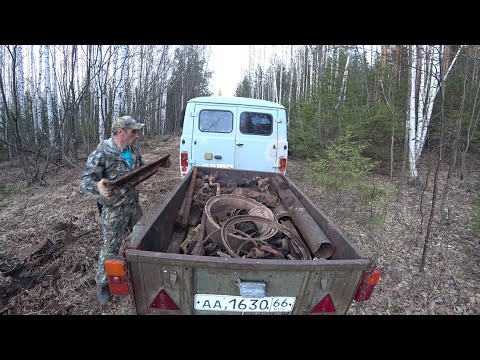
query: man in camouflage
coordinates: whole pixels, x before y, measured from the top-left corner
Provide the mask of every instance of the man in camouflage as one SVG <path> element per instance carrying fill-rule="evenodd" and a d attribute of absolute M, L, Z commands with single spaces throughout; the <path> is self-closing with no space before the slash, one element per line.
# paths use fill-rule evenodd
<path fill-rule="evenodd" d="M 89 155 L 80 184 L 80 191 L 94 195 L 100 208 L 103 245 L 99 253 L 96 276 L 97 301 L 102 305 L 108 302 L 111 298 L 104 267 L 104 262 L 109 255 L 118 255 L 121 246 L 127 229 L 131 229 L 143 214 L 139 202 L 139 193 L 136 188 L 128 184 L 118 187 L 110 186 L 109 182 L 128 173 L 144 164 L 138 148 L 132 144 L 139 138 L 138 132 L 145 125 L 137 122 L 133 117 L 127 115 L 116 119 L 112 125 L 112 137 L 106 140 L 101 141 L 95 150 Z"/>

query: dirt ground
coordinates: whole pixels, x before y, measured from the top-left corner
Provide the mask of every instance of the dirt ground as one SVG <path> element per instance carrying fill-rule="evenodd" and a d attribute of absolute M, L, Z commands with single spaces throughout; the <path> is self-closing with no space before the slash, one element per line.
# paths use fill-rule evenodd
<path fill-rule="evenodd" d="M 305 160 L 289 158 L 287 176 L 326 214 L 337 224 L 352 242 L 377 264 L 383 274 L 370 300 L 363 303 L 354 303 L 347 314 L 480 314 L 480 237 L 469 224 L 472 206 L 480 191 L 479 159 L 472 160 L 468 168 L 468 177 L 463 181 L 454 180 L 450 192 L 450 225 L 439 225 L 437 217 L 434 222 L 424 272 L 419 272 L 431 199 L 431 185 L 423 195 L 423 231 L 419 231 L 421 222 L 420 207 L 421 190 L 404 185 L 398 198 L 395 193 L 384 203 L 369 203 L 356 191 L 333 192 L 315 187 L 306 181 L 306 168 L 308 164 Z M 101 306 L 96 302 L 94 281 L 97 255 L 101 244 L 99 216 L 94 199 L 79 192 L 78 187 L 87 154 L 83 154 L 79 161 L 73 162 L 76 167 L 66 165 L 47 174 L 48 186 L 34 185 L 26 188 L 21 168 L 17 162 L 0 163 L 0 271 L 0 314 L 105 314 L 109 315 L 136 314 L 131 297 L 117 297 L 109 304 Z M 138 144 L 147 163 L 167 154 L 171 154 L 171 168 L 160 168 L 158 173 L 139 185 L 141 206 L 145 210 L 162 202 L 179 181 L 178 137 L 166 137 L 155 141 L 142 141 Z M 395 190 L 397 179 L 390 182 L 388 176 L 376 174 L 374 180 L 377 186 Z M 428 166 L 425 162 L 420 167 L 420 174 L 425 177 Z M 440 183 L 441 190 L 446 179 L 443 171 Z"/>

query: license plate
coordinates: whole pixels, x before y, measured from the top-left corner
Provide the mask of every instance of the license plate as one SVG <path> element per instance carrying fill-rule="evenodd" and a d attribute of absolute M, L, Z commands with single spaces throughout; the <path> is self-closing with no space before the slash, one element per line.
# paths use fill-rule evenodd
<path fill-rule="evenodd" d="M 194 300 L 194 310 L 222 311 L 251 312 L 288 312 L 292 311 L 295 303 L 295 297 L 273 297 L 253 298 L 238 296 L 219 295 L 207 294 L 196 294 Z"/>
<path fill-rule="evenodd" d="M 225 164 L 201 164 L 202 167 L 218 168 L 222 168 L 233 169 L 233 165 Z"/>

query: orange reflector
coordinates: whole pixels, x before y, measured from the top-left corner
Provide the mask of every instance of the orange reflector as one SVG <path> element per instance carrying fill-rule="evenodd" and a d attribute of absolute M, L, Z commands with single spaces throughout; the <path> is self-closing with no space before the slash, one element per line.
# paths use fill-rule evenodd
<path fill-rule="evenodd" d="M 126 272 L 125 266 L 125 262 L 124 260 L 114 259 L 106 259 L 104 265 L 106 274 L 112 276 L 118 276 L 122 277 L 125 276 Z"/>
<path fill-rule="evenodd" d="M 310 313 L 320 313 L 335 312 L 336 310 L 331 297 L 330 294 L 327 294 L 315 307 L 310 310 Z"/>
<path fill-rule="evenodd" d="M 381 270 L 375 269 L 372 273 L 368 274 L 365 272 L 355 294 L 354 299 L 356 301 L 365 301 L 369 300 L 374 289 L 379 280 L 381 275 Z"/>
<path fill-rule="evenodd" d="M 379 280 L 381 275 L 381 271 L 377 269 L 375 270 L 374 270 L 372 274 L 368 276 L 368 284 L 371 285 L 375 285 L 377 284 Z"/>
<path fill-rule="evenodd" d="M 157 294 L 157 295 L 153 301 L 150 305 L 150 308 L 153 308 L 167 310 L 180 310 L 177 306 L 163 289 Z"/>

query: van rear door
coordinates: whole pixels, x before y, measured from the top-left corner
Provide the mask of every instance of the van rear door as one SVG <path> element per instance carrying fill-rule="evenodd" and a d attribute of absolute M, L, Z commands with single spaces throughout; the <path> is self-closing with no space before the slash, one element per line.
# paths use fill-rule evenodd
<path fill-rule="evenodd" d="M 194 165 L 198 166 L 211 167 L 234 168 L 235 144 L 235 129 L 236 107 L 234 106 L 197 103 L 195 109 L 193 116 L 198 117 L 198 121 L 194 121 L 192 144 L 192 159 L 194 159 Z"/>
<path fill-rule="evenodd" d="M 235 162 L 234 164 L 236 169 L 245 169 L 257 171 L 274 172 L 278 172 L 277 147 L 277 124 L 276 122 L 278 109 L 262 108 L 252 108 L 238 106 L 237 113 L 239 124 L 236 129 L 235 148 Z"/>

